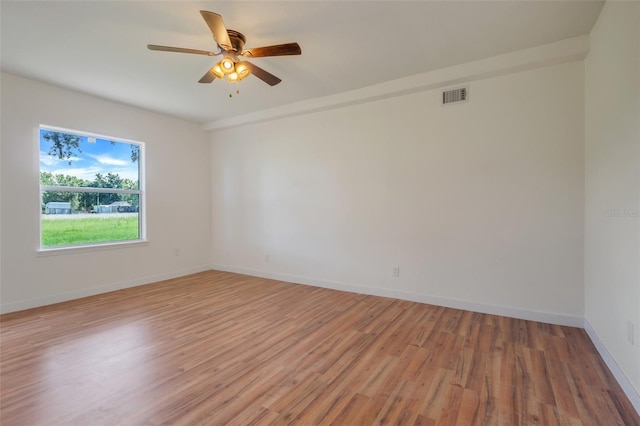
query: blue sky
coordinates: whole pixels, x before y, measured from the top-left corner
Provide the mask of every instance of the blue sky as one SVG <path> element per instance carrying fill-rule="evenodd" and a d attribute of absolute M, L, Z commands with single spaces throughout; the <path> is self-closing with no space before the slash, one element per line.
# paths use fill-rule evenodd
<path fill-rule="evenodd" d="M 105 175 L 110 172 L 124 178 L 138 181 L 138 162 L 132 163 L 131 158 L 131 149 L 129 143 L 119 142 L 112 144 L 110 140 L 93 137 L 81 136 L 80 148 L 81 152 L 77 152 L 73 155 L 69 166 L 69 160 L 57 158 L 48 154 L 52 143 L 43 138 L 43 134 L 49 130 L 40 128 L 40 170 L 50 172 L 54 174 L 63 174 L 73 176 L 90 181 L 94 180 L 97 173 Z"/>

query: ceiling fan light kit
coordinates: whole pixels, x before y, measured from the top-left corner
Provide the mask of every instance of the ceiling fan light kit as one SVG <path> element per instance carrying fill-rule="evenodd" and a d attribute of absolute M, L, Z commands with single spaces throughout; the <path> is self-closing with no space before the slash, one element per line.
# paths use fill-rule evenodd
<path fill-rule="evenodd" d="M 250 74 L 250 70 L 246 62 L 242 61 L 241 61 L 237 63 L 236 64 L 235 69 L 238 76 L 238 79 L 241 80 L 248 76 Z"/>
<path fill-rule="evenodd" d="M 210 83 L 217 78 L 222 80 L 226 77 L 228 82 L 237 82 L 251 75 L 255 76 L 273 87 L 282 81 L 281 79 L 250 62 L 239 60 L 239 56 L 252 58 L 263 57 L 293 55 L 301 55 L 301 49 L 298 43 L 289 43 L 278 45 L 268 46 L 244 50 L 246 39 L 242 33 L 226 28 L 222 19 L 221 15 L 207 11 L 199 11 L 208 26 L 219 49 L 218 53 L 194 49 L 154 45 L 147 45 L 149 50 L 185 53 L 212 56 L 224 55 L 222 59 L 213 66 L 198 82 L 203 83 Z"/>
<path fill-rule="evenodd" d="M 216 77 L 223 79 L 225 75 L 219 62 L 216 64 L 208 71 Z"/>
<path fill-rule="evenodd" d="M 225 57 L 219 64 L 224 74 L 228 75 L 234 72 L 235 72 L 235 63 L 232 57 Z"/>

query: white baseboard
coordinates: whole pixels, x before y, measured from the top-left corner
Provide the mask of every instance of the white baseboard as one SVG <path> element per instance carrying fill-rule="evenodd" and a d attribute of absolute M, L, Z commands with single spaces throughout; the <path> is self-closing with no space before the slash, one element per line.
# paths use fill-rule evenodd
<path fill-rule="evenodd" d="M 95 295 L 132 287 L 143 285 L 155 282 L 179 277 L 212 269 L 208 264 L 203 266 L 188 268 L 170 272 L 145 276 L 143 277 L 91 288 L 82 289 L 44 297 L 0 304 L 0 314 L 8 313 L 62 302 Z"/>
<path fill-rule="evenodd" d="M 639 415 L 640 415 L 640 392 L 633 385 L 615 361 L 600 338 L 587 319 L 584 319 L 584 328 L 603 360 L 612 373 L 619 384 Z"/>
<path fill-rule="evenodd" d="M 309 285 L 337 290 L 370 295 L 394 298 L 477 312 L 560 325 L 582 328 L 584 324 L 584 318 L 575 316 L 553 313 L 533 311 L 522 309 L 486 304 L 477 303 L 469 301 L 445 298 L 393 289 L 368 287 L 354 284 L 330 281 L 292 275 L 231 266 L 214 264 L 210 267 L 215 270 L 230 272 L 300 284 Z"/>

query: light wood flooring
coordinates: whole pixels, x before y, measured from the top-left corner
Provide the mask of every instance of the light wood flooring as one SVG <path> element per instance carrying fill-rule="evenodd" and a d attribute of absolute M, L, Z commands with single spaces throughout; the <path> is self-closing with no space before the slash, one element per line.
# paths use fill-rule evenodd
<path fill-rule="evenodd" d="M 640 425 L 640 419 L 606 367 L 583 330 L 392 299 L 329 290 L 221 272 L 209 271 L 177 279 L 1 316 L 0 420 L 1 426 L 72 425 L 187 425 L 312 424 L 535 425 Z"/>

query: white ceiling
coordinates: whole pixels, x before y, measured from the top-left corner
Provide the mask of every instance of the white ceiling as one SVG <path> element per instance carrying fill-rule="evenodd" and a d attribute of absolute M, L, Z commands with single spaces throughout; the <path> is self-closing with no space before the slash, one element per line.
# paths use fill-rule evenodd
<path fill-rule="evenodd" d="M 198 1 L 1 1 L 1 70 L 201 123 L 210 123 L 230 117 L 351 90 L 437 69 L 589 33 L 604 3 L 599 1 L 301 1 Z M 146 50 L 147 43 L 216 51 L 215 43 L 198 10 L 208 10 L 222 14 L 227 27 L 244 33 L 247 38 L 246 48 L 297 41 L 302 46 L 302 56 L 258 58 L 250 60 L 284 80 L 272 88 L 254 77 L 241 81 L 239 94 L 230 99 L 227 94 L 236 86 L 216 79 L 211 85 L 197 83 L 199 79 L 217 60 L 213 57 Z"/>

